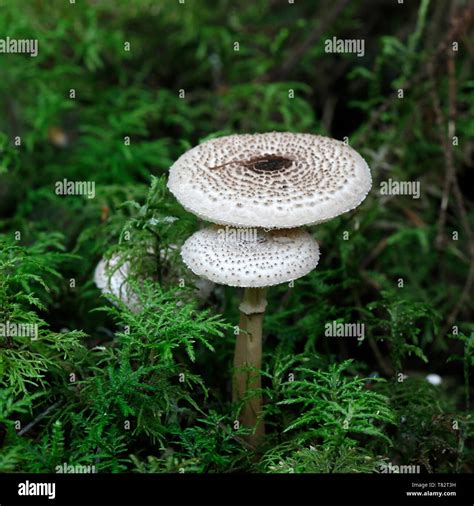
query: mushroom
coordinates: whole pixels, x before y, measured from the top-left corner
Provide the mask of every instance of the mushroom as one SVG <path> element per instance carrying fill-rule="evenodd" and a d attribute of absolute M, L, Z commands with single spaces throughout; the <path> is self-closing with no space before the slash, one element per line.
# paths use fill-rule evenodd
<path fill-rule="evenodd" d="M 240 307 L 240 320 L 234 358 L 233 402 L 244 401 L 239 419 L 243 426 L 256 429 L 248 441 L 257 444 L 264 434 L 264 426 L 262 418 L 261 380 L 260 375 L 262 351 L 262 321 L 267 304 L 265 288 L 300 278 L 315 268 L 319 259 L 319 246 L 311 235 L 302 229 L 280 230 L 266 232 L 262 230 L 236 229 L 210 227 L 197 232 L 187 239 L 181 250 L 183 261 L 197 275 L 215 283 L 244 288 L 244 295 Z M 254 391 L 254 395 L 248 400 L 248 390 Z"/>
<path fill-rule="evenodd" d="M 183 154 L 170 169 L 168 187 L 185 209 L 207 221 L 214 223 L 239 227 L 289 228 L 320 223 L 357 207 L 365 198 L 371 186 L 371 175 L 365 160 L 352 148 L 341 141 L 316 135 L 278 132 L 259 134 L 230 135 L 206 141 Z"/>
<path fill-rule="evenodd" d="M 112 295 L 119 299 L 133 312 L 139 312 L 142 308 L 138 296 L 134 292 L 128 282 L 130 272 L 131 264 L 129 260 L 123 261 L 121 254 L 113 254 L 110 259 L 101 258 L 94 272 L 94 281 L 96 285 L 105 296 Z"/>
<path fill-rule="evenodd" d="M 248 362 L 259 368 L 261 353 L 261 325 L 266 303 L 264 287 L 302 277 L 316 266 L 319 255 L 317 244 L 308 234 L 296 227 L 321 223 L 355 208 L 366 198 L 372 184 L 370 171 L 366 162 L 354 149 L 341 141 L 317 135 L 281 132 L 258 134 L 231 135 L 209 140 L 187 151 L 170 168 L 168 187 L 183 207 L 204 220 L 245 230 L 254 227 L 264 228 L 257 235 L 263 241 L 218 242 L 218 235 L 225 235 L 222 228 L 206 229 L 192 236 L 182 248 L 183 261 L 197 274 L 218 283 L 245 287 L 244 297 L 240 307 L 241 314 L 240 327 L 244 335 L 238 335 L 234 363 L 238 365 Z M 245 425 L 252 426 L 260 412 L 262 401 L 258 399 L 244 405 L 241 418 Z M 244 374 L 234 371 L 234 401 L 245 397 Z M 263 421 L 255 425 L 254 441 L 258 442 L 263 432 Z M 260 380 L 253 376 L 252 385 L 260 385 Z M 271 233 L 272 229 L 285 229 Z"/>
<path fill-rule="evenodd" d="M 218 227 L 209 227 L 194 233 L 182 246 L 181 255 L 186 265 L 197 275 L 212 282 L 234 287 L 265 288 L 298 279 L 314 269 L 319 259 L 319 246 L 311 235 L 303 229 L 272 230 L 267 232 L 262 229 L 234 229 Z"/>
<path fill-rule="evenodd" d="M 133 260 L 129 258 L 124 258 L 123 254 L 119 253 L 113 253 L 110 259 L 102 258 L 97 265 L 94 272 L 94 281 L 97 286 L 105 296 L 112 295 L 121 300 L 132 312 L 136 313 L 140 312 L 143 308 L 138 296 L 128 281 L 133 275 L 132 264 Z M 192 283 L 195 289 L 194 296 L 199 303 L 205 302 L 209 297 L 215 285 L 206 279 L 196 278 Z M 148 275 L 144 274 L 139 278 L 139 282 L 145 279 L 155 279 L 152 271 L 154 267 L 154 248 L 148 248 L 146 252 L 150 255 L 149 262 Z M 166 253 L 166 249 L 160 249 L 160 254 L 165 258 Z M 170 244 L 168 249 L 177 249 L 176 245 Z M 178 305 L 184 304 L 180 301 Z"/>

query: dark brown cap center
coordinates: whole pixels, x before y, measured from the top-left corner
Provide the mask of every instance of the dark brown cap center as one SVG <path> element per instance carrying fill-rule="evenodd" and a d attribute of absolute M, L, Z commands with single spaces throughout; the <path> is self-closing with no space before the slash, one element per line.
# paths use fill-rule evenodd
<path fill-rule="evenodd" d="M 243 162 L 243 165 L 253 170 L 258 171 L 262 171 L 266 172 L 277 171 L 289 167 L 294 160 L 284 157 L 275 155 L 265 155 L 260 157 L 259 157 Z"/>
<path fill-rule="evenodd" d="M 239 165 L 254 171 L 257 172 L 273 172 L 290 167 L 294 160 L 290 158 L 277 155 L 263 155 L 251 159 L 230 161 L 214 167 L 208 167 L 212 170 L 220 169 L 229 165 Z"/>

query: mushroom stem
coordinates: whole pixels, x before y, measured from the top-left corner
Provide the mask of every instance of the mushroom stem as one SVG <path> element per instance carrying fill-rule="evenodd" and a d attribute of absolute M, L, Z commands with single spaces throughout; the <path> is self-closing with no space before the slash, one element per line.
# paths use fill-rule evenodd
<path fill-rule="evenodd" d="M 236 340 L 234 360 L 233 395 L 233 402 L 244 402 L 239 417 L 240 424 L 245 427 L 253 429 L 253 433 L 248 436 L 248 442 L 257 447 L 265 434 L 265 428 L 262 413 L 261 378 L 260 372 L 262 360 L 262 324 L 265 310 L 267 305 L 265 288 L 245 288 L 243 299 L 239 307 L 240 312 L 239 333 Z"/>

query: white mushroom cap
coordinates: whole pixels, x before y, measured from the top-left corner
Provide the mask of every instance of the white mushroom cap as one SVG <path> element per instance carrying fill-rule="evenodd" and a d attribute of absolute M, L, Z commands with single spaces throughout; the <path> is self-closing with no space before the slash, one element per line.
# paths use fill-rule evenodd
<path fill-rule="evenodd" d="M 129 308 L 134 312 L 139 312 L 142 308 L 138 297 L 128 282 L 131 266 L 130 261 L 127 260 L 120 265 L 122 258 L 120 254 L 114 254 L 109 260 L 102 258 L 96 267 L 94 274 L 94 281 L 97 286 L 102 292 L 106 296 L 111 294 L 118 298 Z"/>
<path fill-rule="evenodd" d="M 94 272 L 94 281 L 97 286 L 105 296 L 111 294 L 118 298 L 133 312 L 137 312 L 142 311 L 143 307 L 138 296 L 129 283 L 131 264 L 130 260 L 124 260 L 121 254 L 116 253 L 109 259 L 102 258 L 99 262 Z M 196 289 L 195 296 L 199 302 L 205 302 L 210 296 L 214 288 L 214 283 L 204 279 L 196 278 L 193 284 Z M 154 256 L 154 248 L 148 248 L 147 252 Z M 168 249 L 178 249 L 177 245 L 171 244 Z M 167 251 L 164 249 L 160 249 L 160 254 L 164 255 Z M 143 282 L 142 277 L 138 281 Z M 151 276 L 147 279 L 153 280 Z"/>
<path fill-rule="evenodd" d="M 325 221 L 357 207 L 365 198 L 372 185 L 370 171 L 366 162 L 354 149 L 340 141 L 322 136 L 281 132 L 259 134 L 230 135 L 206 141 L 183 154 L 170 169 L 168 187 L 185 209 L 210 222 L 242 227 L 290 228 L 319 223 Z"/>
<path fill-rule="evenodd" d="M 223 285 L 246 287 L 263 287 L 275 285 L 297 279 L 305 275 L 315 268 L 319 259 L 319 246 L 311 235 L 302 229 L 280 230 L 265 232 L 260 229 L 239 229 L 211 227 L 196 232 L 183 245 L 181 253 L 184 262 L 196 275 Z"/>

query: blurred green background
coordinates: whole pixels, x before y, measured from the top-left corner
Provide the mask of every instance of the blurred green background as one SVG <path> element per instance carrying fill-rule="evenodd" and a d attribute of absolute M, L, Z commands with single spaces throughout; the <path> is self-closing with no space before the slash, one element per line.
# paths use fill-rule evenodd
<path fill-rule="evenodd" d="M 84 1 L 0 0 L 0 35 L 14 39 L 39 39 L 39 55 L 0 54 L 0 317 L 38 323 L 41 329 L 39 341 L 19 338 L 0 343 L 0 471 L 54 472 L 59 464 L 94 466 L 97 471 L 178 472 L 226 472 L 234 470 L 273 472 L 374 472 L 384 464 L 415 465 L 426 471 L 473 471 L 473 418 L 470 404 L 474 341 L 473 306 L 474 258 L 472 168 L 474 128 L 472 2 L 460 0 L 283 1 L 177 0 Z M 366 158 L 374 179 L 373 190 L 358 210 L 311 229 L 322 248 L 318 269 L 295 283 L 295 288 L 280 286 L 271 291 L 265 327 L 264 386 L 269 433 L 262 454 L 251 452 L 233 424 L 238 407 L 230 404 L 231 365 L 239 292 L 218 286 L 203 301 L 190 289 L 184 306 L 176 306 L 178 279 L 195 282 L 183 266 L 176 249 L 201 224 L 183 210 L 166 189 L 167 168 L 187 149 L 213 136 L 274 130 L 315 133 L 346 140 Z M 137 275 L 155 279 L 150 285 L 135 287 L 146 304 L 139 316 L 102 298 L 92 280 L 97 261 L 115 251 L 132 258 Z M 367 339 L 326 338 L 325 323 L 364 321 Z M 95 198 L 55 195 L 55 183 L 64 179 L 95 182 Z M 421 197 L 380 195 L 380 183 L 389 180 L 420 182 Z M 325 53 L 326 39 L 363 39 L 365 55 Z M 150 246 L 164 252 L 158 265 L 145 261 Z M 426 382 L 426 374 L 441 375 L 441 386 Z"/>

